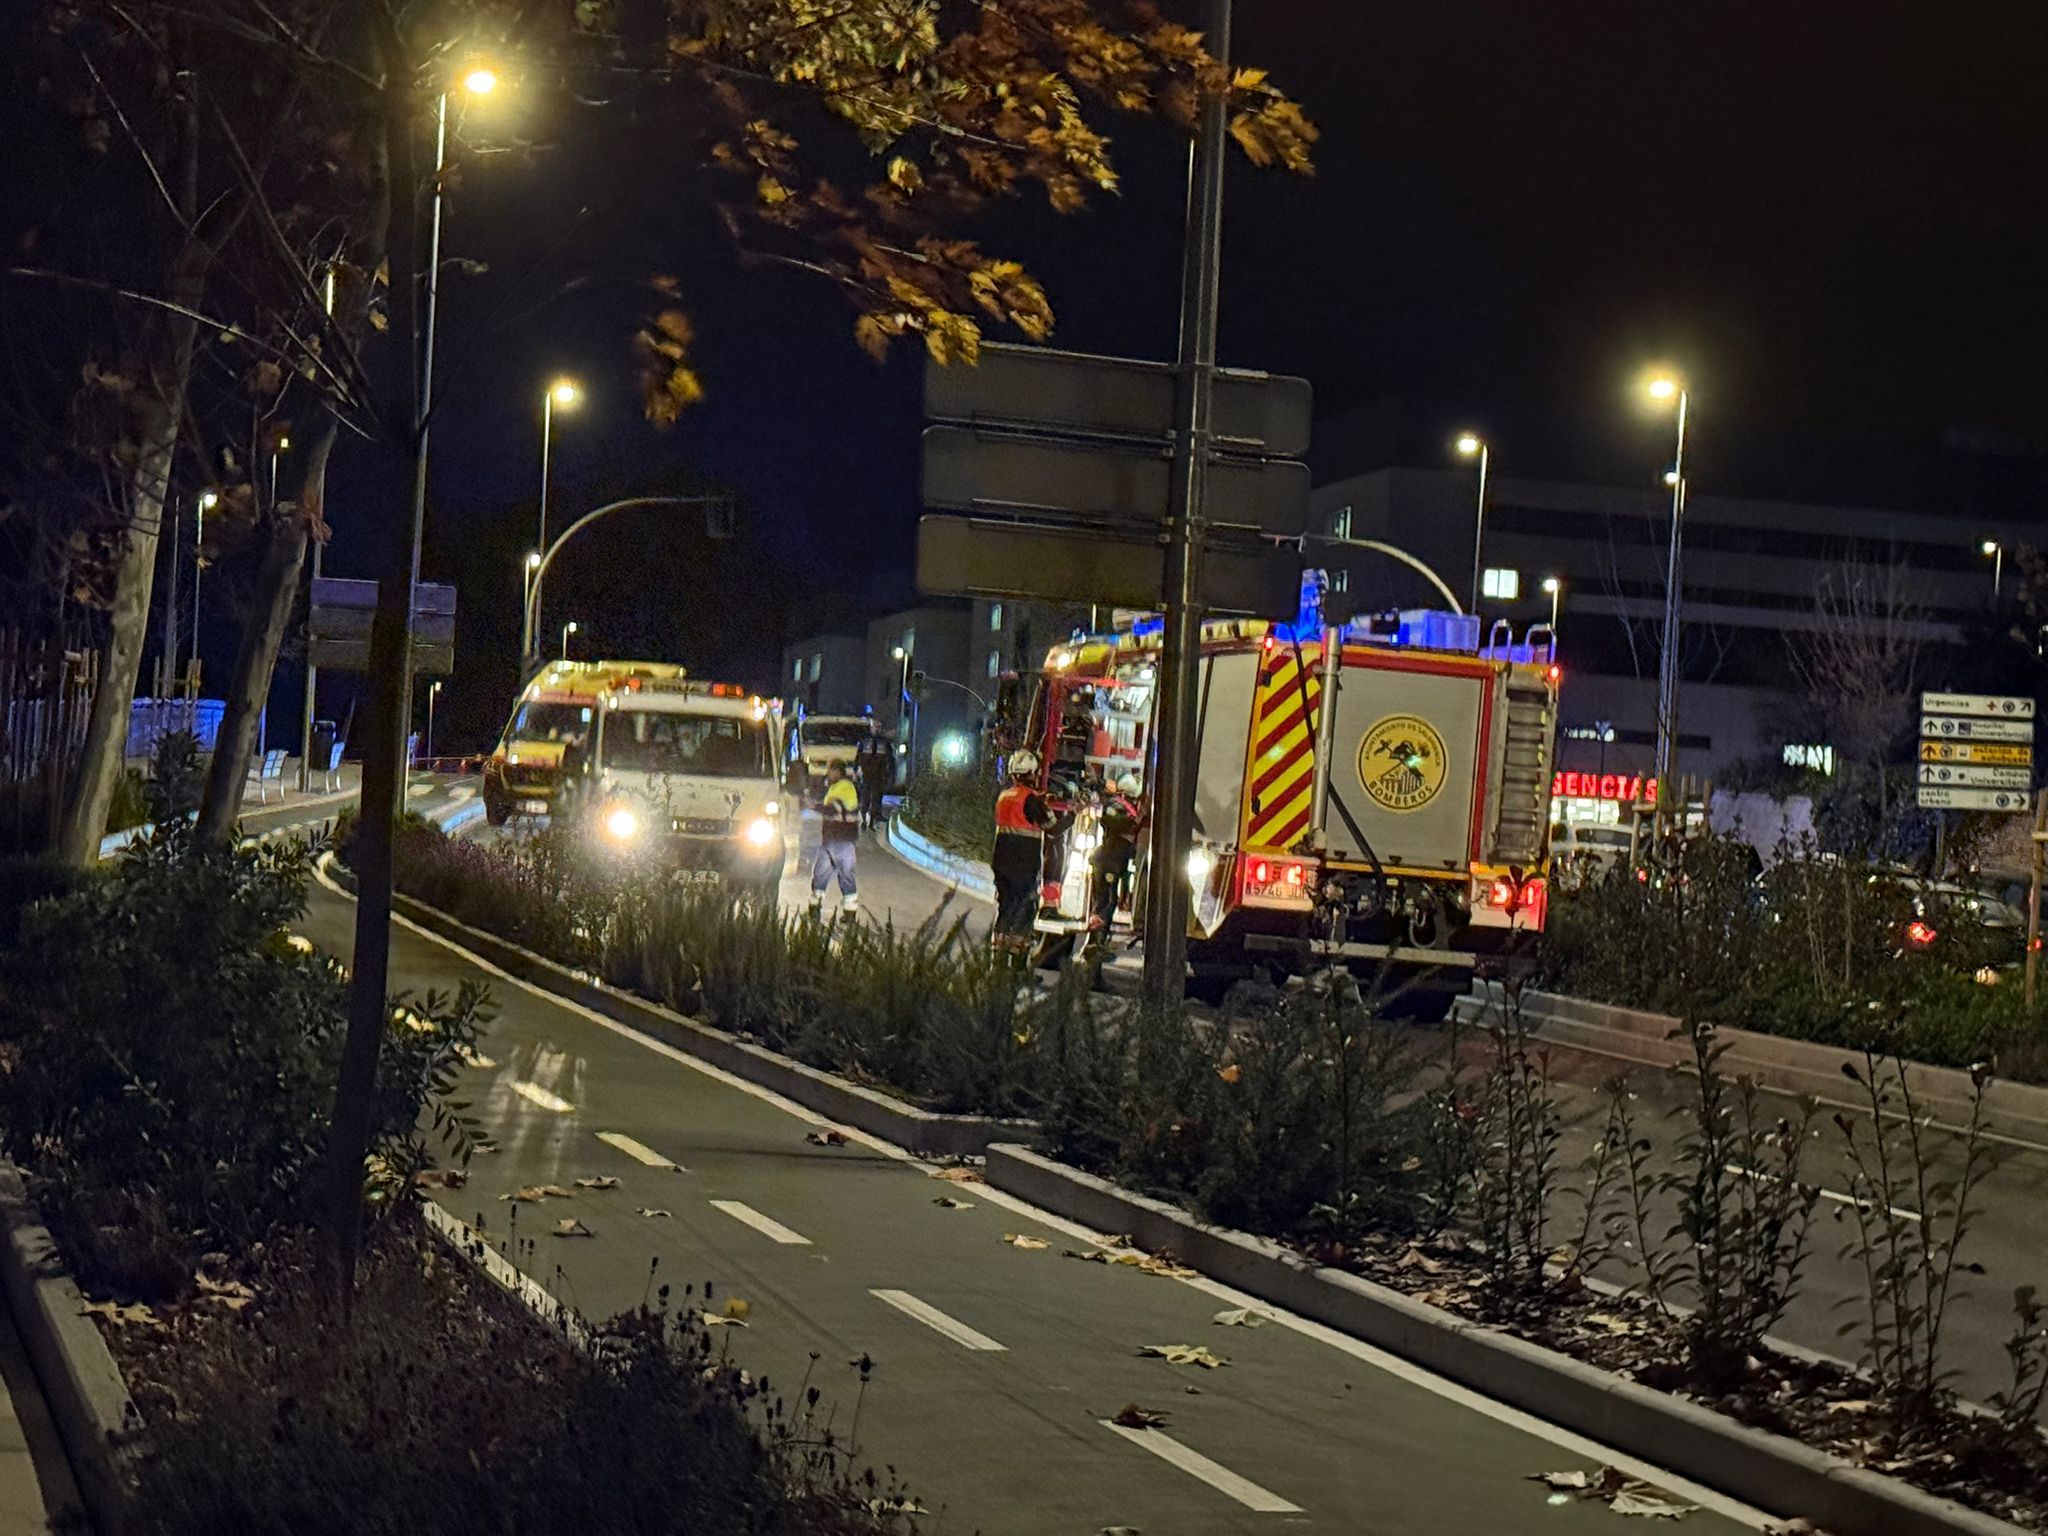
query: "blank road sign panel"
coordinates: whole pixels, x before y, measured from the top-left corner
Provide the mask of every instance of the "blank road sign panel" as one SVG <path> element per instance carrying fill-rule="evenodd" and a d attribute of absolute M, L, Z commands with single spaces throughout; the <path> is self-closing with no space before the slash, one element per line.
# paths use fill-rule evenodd
<path fill-rule="evenodd" d="M 2023 790 L 1948 787 L 1922 784 L 1917 790 L 1918 803 L 1922 808 L 2006 812 L 2022 812 L 2030 809 L 2031 795 Z"/>
<path fill-rule="evenodd" d="M 1171 364 L 984 342 L 976 366 L 926 364 L 926 414 L 930 419 L 1021 426 L 1062 433 L 1166 440 L 1174 428 L 1175 370 Z M 1307 451 L 1313 403 L 1310 383 L 1304 378 L 1219 368 L 1212 394 L 1212 438 L 1221 450 L 1295 457 Z"/>
<path fill-rule="evenodd" d="M 2033 723 L 2031 719 L 1977 719 L 1948 716 L 1922 716 L 1920 733 L 1923 738 L 1933 740 L 2027 743 L 2033 740 Z"/>
<path fill-rule="evenodd" d="M 1074 442 L 937 425 L 924 431 L 923 499 L 926 506 L 964 510 L 1004 510 L 1123 519 L 1157 525 L 1167 516 L 1171 486 L 1171 459 L 1168 449 Z M 1306 465 L 1296 462 L 1217 459 L 1208 468 L 1206 502 L 1212 523 L 1255 528 L 1289 537 L 1300 536 L 1306 525 L 1310 476 Z"/>
<path fill-rule="evenodd" d="M 1987 718 L 2021 719 L 2032 720 L 2036 707 L 2031 697 L 1955 694 L 1924 692 L 1921 696 L 1921 711 L 1927 715 L 1956 715 Z"/>
<path fill-rule="evenodd" d="M 1919 743 L 1919 756 L 1922 763 L 1951 763 L 2027 767 L 2032 764 L 2032 746 L 2027 745 L 1957 740 L 1932 740 Z"/>
<path fill-rule="evenodd" d="M 1922 763 L 1918 770 L 1918 782 L 1923 785 L 1948 785 L 2025 790 L 2031 786 L 2031 771 L 2030 767 L 1990 766 L 1970 764 Z"/>

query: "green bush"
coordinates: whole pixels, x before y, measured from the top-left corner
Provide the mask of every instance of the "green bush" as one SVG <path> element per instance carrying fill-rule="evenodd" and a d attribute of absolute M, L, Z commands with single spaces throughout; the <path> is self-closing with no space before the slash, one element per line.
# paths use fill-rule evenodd
<path fill-rule="evenodd" d="M 113 873 L 27 909 L 17 947 L 0 962 L 0 1136 L 29 1174 L 83 1278 L 146 1296 L 175 1295 L 189 1283 L 194 1256 L 211 1248 L 244 1249 L 282 1224 L 301 1219 L 323 1147 L 347 1013 L 341 968 L 287 931 L 305 903 L 306 855 L 294 844 L 270 844 L 232 852 L 197 851 L 182 823 L 133 845 Z M 433 1127 L 463 1153 L 470 1130 L 442 1100 L 461 1050 L 473 1043 L 484 1013 L 481 993 L 397 1002 L 381 1065 L 375 1147 L 386 1166 L 416 1167 L 424 1153 L 417 1126 L 432 1103 Z"/>
<path fill-rule="evenodd" d="M 145 780 L 138 770 L 126 768 L 115 784 L 104 832 L 108 834 L 124 831 L 143 825 L 150 820 L 150 804 Z"/>
<path fill-rule="evenodd" d="M 713 1348 L 697 1296 L 596 1326 L 590 1352 L 539 1324 L 411 1221 L 397 1221 L 369 1246 L 350 1319 L 333 1306 L 332 1287 L 306 1244 L 284 1243 L 253 1278 L 262 1304 L 238 1316 L 194 1308 L 128 1366 L 152 1434 L 130 1525 L 136 1536 L 415 1536 L 478 1536 L 587 1530 L 613 1536 L 879 1536 L 911 1528 L 902 1491 L 854 1468 L 847 1451 L 828 1436 L 818 1394 L 801 1386 L 780 1396 Z"/>
<path fill-rule="evenodd" d="M 994 837 L 993 813 L 997 787 L 985 772 L 929 770 L 919 774 L 907 790 L 903 805 L 903 818 L 914 829 L 948 851 L 984 863 L 992 857 Z"/>
<path fill-rule="evenodd" d="M 202 794 L 206 772 L 206 758 L 198 737 L 191 732 L 173 731 L 160 736 L 152 757 L 151 772 L 143 790 L 150 820 L 161 823 L 186 816 L 197 810 Z"/>

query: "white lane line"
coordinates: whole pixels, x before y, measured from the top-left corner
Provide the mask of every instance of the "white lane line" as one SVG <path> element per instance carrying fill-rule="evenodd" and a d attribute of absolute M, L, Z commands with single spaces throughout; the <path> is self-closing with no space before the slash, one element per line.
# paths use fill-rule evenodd
<path fill-rule="evenodd" d="M 715 1208 L 763 1234 L 776 1243 L 788 1245 L 809 1245 L 811 1240 L 741 1202 L 730 1200 L 711 1200 L 710 1204 Z"/>
<path fill-rule="evenodd" d="M 871 1295 L 952 1340 L 968 1350 L 982 1352 L 1006 1352 L 1006 1346 L 904 1291 L 889 1289 L 871 1289 Z"/>
<path fill-rule="evenodd" d="M 1839 1204 L 1871 1211 L 1876 1209 L 1876 1203 L 1820 1186 L 1816 1191 L 1820 1198 Z M 1756 1181 L 1778 1182 L 1778 1177 L 1765 1171 L 1748 1169 L 1731 1163 L 1723 1166 L 1728 1173 Z M 1888 1207 L 1890 1214 L 1903 1220 L 1917 1223 L 1923 1220 L 1921 1214 L 1905 1208 Z"/>
<path fill-rule="evenodd" d="M 514 1080 L 510 1085 L 513 1091 L 545 1110 L 555 1113 L 570 1113 L 576 1108 L 573 1104 L 539 1085 L 526 1080 Z"/>
<path fill-rule="evenodd" d="M 1337 1352 L 1583 1460 L 1606 1465 L 1669 1490 L 1684 1500 L 1749 1530 L 1763 1532 L 1781 1523 L 1777 1518 L 1694 1481 L 1436 1375 L 1372 1345 L 1204 1276 L 1175 1280 L 1234 1308 L 1256 1308 L 1278 1323 Z M 808 1126 L 839 1130 L 851 1141 L 895 1161 L 930 1172 L 939 1166 L 857 1127 L 833 1122 L 789 1099 L 516 976 L 395 912 L 392 922 L 457 956 L 466 964 L 670 1060 L 772 1106 Z M 1117 1237 L 1057 1215 L 986 1183 L 976 1186 L 980 1198 L 1093 1247 L 1119 1248 Z M 316 862 L 314 876 L 332 894 L 352 903 L 355 899 Z"/>
<path fill-rule="evenodd" d="M 1103 1419 L 1102 1426 L 1158 1456 L 1172 1465 L 1216 1489 L 1255 1513 L 1301 1514 L 1300 1507 L 1220 1465 L 1156 1429 L 1132 1429 Z"/>
<path fill-rule="evenodd" d="M 630 1137 L 617 1132 L 599 1132 L 596 1138 L 648 1166 L 675 1171 L 685 1171 L 679 1164 Z"/>

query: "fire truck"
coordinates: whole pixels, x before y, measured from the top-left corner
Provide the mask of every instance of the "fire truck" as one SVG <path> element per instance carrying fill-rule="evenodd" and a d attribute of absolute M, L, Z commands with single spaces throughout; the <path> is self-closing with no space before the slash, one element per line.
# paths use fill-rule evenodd
<path fill-rule="evenodd" d="M 1461 987 L 1475 967 L 1515 963 L 1546 922 L 1549 808 L 1559 673 L 1547 625 L 1517 637 L 1500 622 L 1482 644 L 1476 617 L 1414 610 L 1351 621 L 1341 627 L 1216 619 L 1204 624 L 1200 655 L 1195 840 L 1175 878 L 1188 879 L 1194 896 L 1189 937 L 1192 991 L 1211 996 L 1260 969 L 1288 973 L 1331 964 L 1396 974 L 1426 970 Z M 1100 838 L 1092 808 L 1107 786 L 1146 769 L 1160 649 L 1160 623 L 1152 617 L 1110 634 L 1082 636 L 1051 651 L 1017 735 L 1039 756 L 1038 784 L 1060 815 L 1048 844 L 1037 926 L 1045 950 L 1090 926 L 1090 857 Z M 1142 901 L 1133 889 L 1112 922 L 1126 928 Z M 1163 876 L 1147 867 L 1136 884 Z"/>

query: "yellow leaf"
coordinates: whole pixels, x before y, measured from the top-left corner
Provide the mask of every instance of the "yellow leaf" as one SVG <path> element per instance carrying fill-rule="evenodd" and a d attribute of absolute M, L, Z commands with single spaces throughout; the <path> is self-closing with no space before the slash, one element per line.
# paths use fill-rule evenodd
<path fill-rule="evenodd" d="M 765 206 L 777 206 L 787 201 L 790 195 L 788 188 L 773 176 L 765 173 L 757 181 L 757 196 Z"/>
<path fill-rule="evenodd" d="M 880 322 L 871 315 L 860 315 L 855 322 L 855 339 L 862 348 L 878 362 L 885 359 L 888 345 L 888 333 Z"/>
<path fill-rule="evenodd" d="M 914 193 L 922 189 L 924 183 L 921 171 L 915 163 L 904 157 L 898 156 L 888 161 L 887 176 L 890 183 L 904 193 Z"/>

